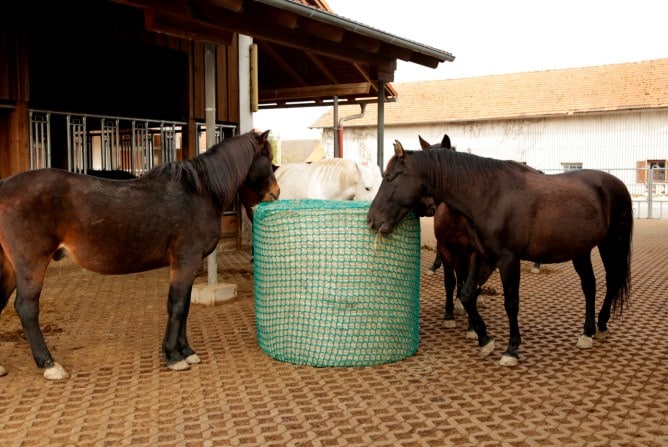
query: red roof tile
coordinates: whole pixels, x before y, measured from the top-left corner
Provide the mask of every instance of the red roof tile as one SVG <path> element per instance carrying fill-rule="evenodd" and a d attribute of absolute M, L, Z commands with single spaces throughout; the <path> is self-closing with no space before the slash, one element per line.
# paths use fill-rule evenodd
<path fill-rule="evenodd" d="M 393 84 L 398 93 L 398 101 L 385 104 L 385 125 L 406 125 L 419 123 L 452 122 L 513 119 L 615 111 L 668 108 L 668 58 L 650 61 L 556 70 L 540 71 L 447 80 L 400 83 Z M 346 122 L 346 127 L 367 126 L 376 126 L 377 104 L 369 104 L 364 118 Z M 311 127 L 332 127 L 332 110 L 319 118 Z M 359 112 L 359 106 L 346 106 L 339 109 L 339 118 Z"/>

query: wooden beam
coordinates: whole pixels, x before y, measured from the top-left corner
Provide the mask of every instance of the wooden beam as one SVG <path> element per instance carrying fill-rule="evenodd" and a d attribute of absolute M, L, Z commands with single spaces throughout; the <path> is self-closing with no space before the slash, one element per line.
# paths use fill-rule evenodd
<path fill-rule="evenodd" d="M 364 95 L 369 93 L 371 86 L 369 83 L 354 83 L 350 84 L 325 85 L 301 87 L 297 88 L 274 89 L 260 90 L 260 103 L 270 101 L 287 100 L 310 99 L 316 97 L 325 97 L 329 98 L 335 96 L 339 96 L 343 97 L 353 95 Z"/>
<path fill-rule="evenodd" d="M 230 10 L 237 13 L 243 11 L 244 1 L 242 0 L 202 0 L 214 6 L 219 7 Z"/>
<path fill-rule="evenodd" d="M 154 9 L 146 9 L 144 13 L 145 27 L 148 31 L 165 34 L 185 39 L 203 41 L 215 43 L 223 45 L 231 45 L 234 33 L 229 30 L 187 17 L 174 15 L 169 13 L 165 13 Z"/>
<path fill-rule="evenodd" d="M 328 41 L 338 43 L 342 42 L 346 33 L 343 29 L 311 20 L 302 20 L 300 26 L 300 30 L 309 34 Z"/>
<path fill-rule="evenodd" d="M 181 16 L 191 16 L 191 10 L 187 0 L 172 0 L 168 1 L 160 0 L 111 0 L 115 3 L 141 9 L 150 9 L 159 10 L 164 13 L 168 13 Z"/>

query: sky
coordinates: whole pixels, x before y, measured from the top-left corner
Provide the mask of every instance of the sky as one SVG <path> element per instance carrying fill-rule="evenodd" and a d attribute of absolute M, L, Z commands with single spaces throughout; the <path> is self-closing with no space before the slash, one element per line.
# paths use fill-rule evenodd
<path fill-rule="evenodd" d="M 435 69 L 399 60 L 394 82 L 450 79 L 499 74 L 590 66 L 668 58 L 668 28 L 663 0 L 559 0 L 421 0 L 399 1 L 375 0 L 328 0 L 330 7 L 339 15 L 415 42 L 449 52 L 455 56 L 454 62 L 443 62 Z M 319 138 L 319 132 L 307 129 L 327 108 L 312 108 L 260 111 L 254 115 L 254 126 L 260 129 L 270 129 L 282 139 Z"/>

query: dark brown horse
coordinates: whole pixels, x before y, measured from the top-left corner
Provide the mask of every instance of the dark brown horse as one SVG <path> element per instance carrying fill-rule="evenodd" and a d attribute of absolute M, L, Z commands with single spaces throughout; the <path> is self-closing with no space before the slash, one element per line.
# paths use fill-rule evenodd
<path fill-rule="evenodd" d="M 38 321 L 40 294 L 47 267 L 52 258 L 65 254 L 85 269 L 104 274 L 126 274 L 169 266 L 168 320 L 162 349 L 168 368 L 181 371 L 200 360 L 188 344 L 186 326 L 193 281 L 202 269 L 204 258 L 216 248 L 220 234 L 220 221 L 224 207 L 232 203 L 239 189 L 250 189 L 264 200 L 275 200 L 279 193 L 272 167 L 272 149 L 267 139 L 268 131 L 260 134 L 254 132 L 227 139 L 192 160 L 161 165 L 134 180 L 113 180 L 71 173 L 55 169 L 28 171 L 0 180 L 0 311 L 5 307 L 11 294 L 16 289 L 15 307 L 37 366 L 45 369 L 44 374 L 47 379 L 61 379 L 67 377 L 65 370 L 54 361 L 45 343 Z"/>
<path fill-rule="evenodd" d="M 469 224 L 464 216 L 455 209 L 451 208 L 445 202 L 439 202 L 434 213 L 434 234 L 436 238 L 436 258 L 430 271 L 434 271 L 443 264 L 444 274 L 445 304 L 445 327 L 455 327 L 454 306 L 455 290 L 457 298 L 461 300 L 461 291 L 465 280 L 468 276 L 470 264 L 475 253 L 471 240 Z M 419 135 L 419 141 L 423 150 L 431 150 L 442 149 L 456 151 L 455 147 L 451 143 L 450 137 L 446 133 L 439 144 L 432 145 Z"/>
<path fill-rule="evenodd" d="M 407 151 L 397 142 L 394 157 L 389 161 L 380 189 L 368 212 L 368 222 L 371 228 L 385 234 L 390 233 L 407 212 L 420 204 L 425 197 L 431 197 L 457 210 L 471 223 L 471 244 L 481 256 L 474 256 L 469 273 L 462 290 L 462 301 L 475 331 L 483 354 L 487 355 L 495 349 L 493 339 L 488 336 L 486 326 L 475 306 L 476 291 L 498 264 L 504 291 L 504 305 L 510 324 L 509 346 L 501 358 L 501 365 L 517 365 L 519 358 L 518 351 L 521 341 L 518 319 L 520 272 L 520 259 L 549 264 L 571 260 L 580 278 L 585 298 L 585 319 L 583 335 L 578 339 L 578 347 L 589 348 L 595 335 L 605 336 L 611 310 L 621 313 L 630 292 L 630 269 L 633 220 L 631 199 L 625 184 L 610 174 L 594 170 L 578 170 L 549 176 L 515 161 L 504 161 L 446 150 Z M 595 315 L 596 284 L 591 261 L 591 251 L 597 246 L 606 272 L 606 293 L 596 324 Z"/>

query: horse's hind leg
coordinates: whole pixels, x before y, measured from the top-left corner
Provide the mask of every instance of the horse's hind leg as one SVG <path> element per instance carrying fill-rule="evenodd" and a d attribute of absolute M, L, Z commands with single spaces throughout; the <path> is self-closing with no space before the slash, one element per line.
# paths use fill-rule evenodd
<path fill-rule="evenodd" d="M 596 281 L 592 266 L 590 251 L 584 255 L 574 258 L 573 263 L 574 267 L 580 278 L 582 288 L 585 298 L 585 319 L 583 335 L 578 338 L 577 347 L 584 349 L 591 348 L 593 344 L 592 338 L 595 334 L 596 330 L 595 321 L 595 307 Z"/>
<path fill-rule="evenodd" d="M 4 254 L 0 247 L 0 314 L 6 306 L 12 293 L 16 287 L 16 279 L 14 270 L 12 265 L 4 258 Z M 7 371 L 0 364 L 0 376 L 6 375 Z"/>
<path fill-rule="evenodd" d="M 615 300 L 623 287 L 623 283 L 626 279 L 625 272 L 618 271 L 619 259 L 612 251 L 608 243 L 601 243 L 599 246 L 599 251 L 604 267 L 606 274 L 606 293 L 603 304 L 598 315 L 597 328 L 595 338 L 600 339 L 604 339 L 607 335 L 608 328 L 607 324 L 610 318 L 612 306 Z"/>
<path fill-rule="evenodd" d="M 500 363 L 503 366 L 514 366 L 518 364 L 519 360 L 519 355 L 518 351 L 521 343 L 521 338 L 518 319 L 519 307 L 520 262 L 518 258 L 510 258 L 500 264 L 499 266 L 504 293 L 504 306 L 509 322 L 509 336 L 508 347 L 502 356 Z"/>
<path fill-rule="evenodd" d="M 37 262 L 38 266 L 27 271 L 17 269 L 16 273 L 17 283 L 17 293 L 14 306 L 22 325 L 25 337 L 31 349 L 34 360 L 38 367 L 45 368 L 44 377 L 50 380 L 58 380 L 68 378 L 68 374 L 58 363 L 54 362 L 44 340 L 42 332 L 39 326 L 39 301 L 46 269 L 49 259 L 44 262 Z"/>

